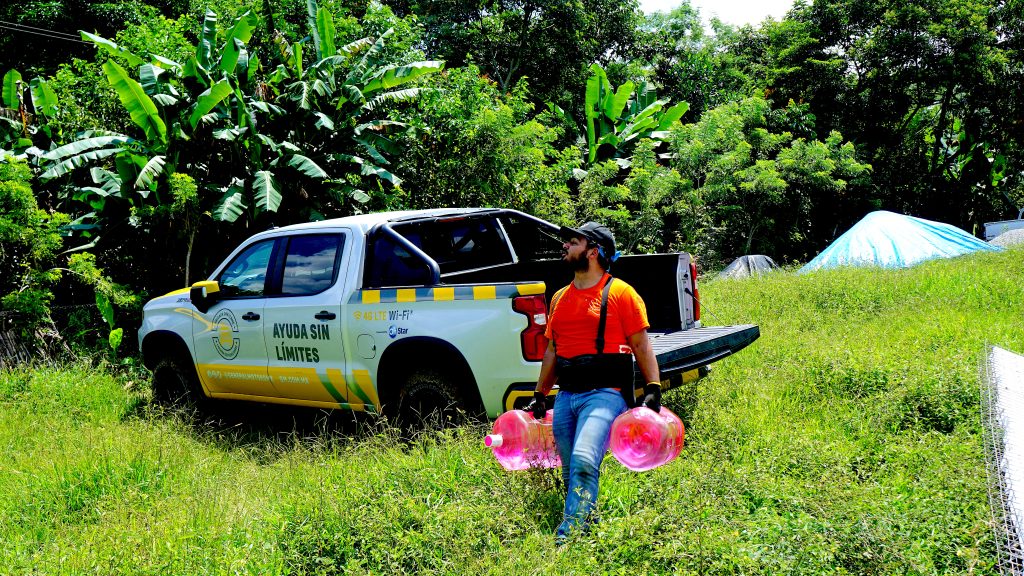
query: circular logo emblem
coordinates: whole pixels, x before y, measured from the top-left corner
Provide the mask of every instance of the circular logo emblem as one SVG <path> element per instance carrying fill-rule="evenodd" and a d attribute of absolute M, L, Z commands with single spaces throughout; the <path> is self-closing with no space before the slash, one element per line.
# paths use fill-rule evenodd
<path fill-rule="evenodd" d="M 397 328 L 395 325 L 391 325 L 388 329 L 388 334 L 390 338 L 396 338 L 397 334 Z"/>
<path fill-rule="evenodd" d="M 220 356 L 227 360 L 231 360 L 237 357 L 240 347 L 240 341 L 236 336 L 238 332 L 238 325 L 233 312 L 229 309 L 223 309 L 216 314 L 213 320 L 216 331 L 212 339 L 214 347 Z"/>

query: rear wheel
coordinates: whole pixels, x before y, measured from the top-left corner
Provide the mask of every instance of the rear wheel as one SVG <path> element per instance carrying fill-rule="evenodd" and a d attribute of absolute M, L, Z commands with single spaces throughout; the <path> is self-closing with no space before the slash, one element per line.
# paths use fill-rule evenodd
<path fill-rule="evenodd" d="M 152 384 L 154 401 L 158 404 L 170 407 L 189 408 L 195 409 L 204 407 L 206 398 L 193 365 L 175 357 L 160 358 L 153 370 Z"/>
<path fill-rule="evenodd" d="M 457 377 L 448 372 L 434 369 L 418 369 L 407 375 L 397 393 L 395 414 L 402 429 L 421 428 L 442 428 L 461 423 L 467 419 L 466 408 L 460 392 L 461 387 Z"/>

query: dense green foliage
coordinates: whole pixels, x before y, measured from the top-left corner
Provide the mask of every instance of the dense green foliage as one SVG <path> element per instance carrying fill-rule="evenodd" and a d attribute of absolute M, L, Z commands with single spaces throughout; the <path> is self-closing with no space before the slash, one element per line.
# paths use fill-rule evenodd
<path fill-rule="evenodd" d="M 1019 145 L 1024 103 L 1017 87 L 1024 79 L 1024 33 L 1021 3 L 998 0 L 823 0 L 797 3 L 783 20 L 736 28 L 716 21 L 708 28 L 687 1 L 667 14 L 642 15 L 634 0 L 531 1 L 149 0 L 133 3 L 26 0 L 0 9 L 1 88 L 0 157 L 16 156 L 32 169 L 29 185 L 41 210 L 68 214 L 75 224 L 61 229 L 67 248 L 89 250 L 109 276 L 138 292 L 161 293 L 202 277 L 239 241 L 265 227 L 380 210 L 450 206 L 511 206 L 566 225 L 590 218 L 609 221 L 629 252 L 688 250 L 709 270 L 745 253 L 760 252 L 784 262 L 805 261 L 872 209 L 887 209 L 947 222 L 975 232 L 986 222 L 1011 217 L 1024 205 L 1024 149 Z"/>
<path fill-rule="evenodd" d="M 0 163 L 0 269 L 6 271 L 0 279 L 0 301 L 11 317 L 0 317 L 0 328 L 31 332 L 49 321 L 49 306 L 53 296 L 50 288 L 60 277 L 60 272 L 53 267 L 62 244 L 59 228 L 69 220 L 67 216 L 59 213 L 51 214 L 39 209 L 29 183 L 32 174 L 24 163 Z"/>
<path fill-rule="evenodd" d="M 633 473 L 608 459 L 599 500 L 600 524 L 559 553 L 552 538 L 563 504 L 550 473 L 507 473 L 481 445 L 479 426 L 427 434 L 407 445 L 372 420 L 349 426 L 349 415 L 272 407 L 221 408 L 221 422 L 199 422 L 149 409 L 147 387 L 134 377 L 109 375 L 91 366 L 0 373 L 0 540 L 0 564 L 13 573 L 416 574 L 735 574 L 910 573 L 923 574 L 996 574 L 983 464 L 978 367 L 988 341 L 1022 351 L 1024 252 L 1018 250 L 937 261 L 904 271 L 843 270 L 800 276 L 784 273 L 754 279 L 703 283 L 706 321 L 759 323 L 763 336 L 692 387 L 665 393 L 665 404 L 685 418 L 688 445 L 678 460 L 645 474 Z"/>

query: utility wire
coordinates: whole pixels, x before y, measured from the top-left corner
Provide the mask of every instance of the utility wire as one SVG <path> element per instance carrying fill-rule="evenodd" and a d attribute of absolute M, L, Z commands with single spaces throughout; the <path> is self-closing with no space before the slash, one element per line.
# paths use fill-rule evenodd
<path fill-rule="evenodd" d="M 68 37 L 72 39 L 80 40 L 79 36 L 74 34 L 31 26 L 28 25 L 0 20 L 0 24 L 33 30 L 55 34 Z"/>
<path fill-rule="evenodd" d="M 30 27 L 0 21 L 0 29 L 5 29 L 10 31 L 36 35 L 48 38 L 84 44 L 90 44 L 65 33 L 54 31 L 48 31 L 43 32 L 35 31 L 40 29 L 29 29 Z"/>

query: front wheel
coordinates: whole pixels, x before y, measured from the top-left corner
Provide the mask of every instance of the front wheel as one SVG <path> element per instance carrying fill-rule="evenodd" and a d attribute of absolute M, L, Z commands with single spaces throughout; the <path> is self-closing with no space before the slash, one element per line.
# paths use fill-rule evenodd
<path fill-rule="evenodd" d="M 152 384 L 154 401 L 158 404 L 170 407 L 201 408 L 205 405 L 206 397 L 203 391 L 194 366 L 175 357 L 166 357 L 159 360 L 153 370 Z"/>

